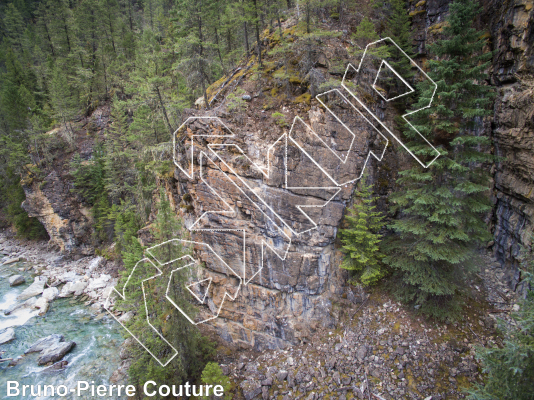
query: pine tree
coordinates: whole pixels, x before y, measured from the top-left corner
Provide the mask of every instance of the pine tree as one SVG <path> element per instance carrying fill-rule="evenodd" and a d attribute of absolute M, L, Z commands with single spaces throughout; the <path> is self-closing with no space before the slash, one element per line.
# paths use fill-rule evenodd
<path fill-rule="evenodd" d="M 489 239 L 489 233 L 481 215 L 491 209 L 487 193 L 489 186 L 487 170 L 482 163 L 492 160 L 492 156 L 483 151 L 491 142 L 479 129 L 484 117 L 491 114 L 491 89 L 484 85 L 485 73 L 491 53 L 483 54 L 484 43 L 480 34 L 471 25 L 480 8 L 475 0 L 455 0 L 450 7 L 450 14 L 443 32 L 445 37 L 429 48 L 440 59 L 428 61 L 427 66 L 430 75 L 438 86 L 432 107 L 416 113 L 411 122 L 442 154 L 427 170 L 418 165 L 401 172 L 397 182 L 400 190 L 391 197 L 392 211 L 401 211 L 401 217 L 393 222 L 390 227 L 394 233 L 388 240 L 384 249 L 387 255 L 384 261 L 397 271 L 397 293 L 402 300 L 420 305 L 423 312 L 441 319 L 454 316 L 460 309 L 458 292 L 466 286 L 466 278 L 475 266 L 477 246 Z M 404 134 L 414 141 L 407 146 L 420 157 L 430 157 L 429 147 L 421 145 L 413 131 L 407 129 Z M 419 101 L 413 108 L 425 107 L 432 95 L 434 88 L 426 81 L 416 87 L 420 94 Z"/>
<path fill-rule="evenodd" d="M 348 227 L 340 231 L 345 255 L 344 260 L 339 267 L 358 273 L 357 277 L 362 284 L 366 285 L 370 285 L 375 283 L 384 276 L 384 268 L 380 261 L 384 257 L 379 248 L 382 236 L 378 231 L 385 226 L 383 221 L 385 217 L 382 213 L 375 211 L 376 207 L 373 196 L 372 185 L 367 183 L 368 175 L 364 174 L 359 184 L 360 186 L 359 190 L 355 192 L 357 199 L 354 205 L 347 211 L 351 214 L 345 217 Z"/>
<path fill-rule="evenodd" d="M 73 135 L 72 121 L 77 113 L 77 102 L 75 96 L 73 95 L 63 66 L 58 63 L 54 66 L 50 83 L 50 101 L 55 112 L 54 114 L 59 122 L 64 125 L 65 129 L 69 131 Z"/>
<path fill-rule="evenodd" d="M 380 39 L 380 37 L 376 31 L 374 23 L 367 17 L 364 17 L 361 21 L 359 25 L 357 26 L 356 31 L 352 36 L 357 45 L 351 52 L 354 56 L 360 57 L 368 44 L 376 41 Z M 381 58 L 386 58 L 389 54 L 385 46 L 381 46 L 377 47 L 374 47 L 370 52 L 371 55 Z"/>

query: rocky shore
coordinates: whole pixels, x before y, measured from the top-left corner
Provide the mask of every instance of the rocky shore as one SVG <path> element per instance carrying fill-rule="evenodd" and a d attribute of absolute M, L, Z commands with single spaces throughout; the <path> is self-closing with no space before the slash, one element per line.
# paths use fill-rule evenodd
<path fill-rule="evenodd" d="M 27 319 L 45 317 L 55 299 L 70 297 L 75 301 L 89 307 L 98 320 L 107 313 L 103 308 L 104 301 L 118 280 L 107 273 L 109 267 L 103 257 L 86 257 L 75 260 L 70 260 L 56 251 L 50 251 L 46 242 L 28 242 L 8 237 L 3 233 L 0 237 L 0 255 L 4 257 L 0 266 L 3 278 L 8 280 L 10 288 L 21 285 L 33 278 L 32 283 L 18 294 L 14 302 L 4 310 L 0 310 L 6 316 L 26 312 Z M 28 354 L 38 352 L 37 364 L 41 366 L 48 365 L 54 370 L 65 368 L 68 363 L 60 360 L 77 345 L 74 341 L 67 340 L 62 334 L 58 333 L 39 339 L 25 351 L 23 355 L 11 355 L 10 366 L 16 365 Z M 0 330 L 0 345 L 16 341 L 18 325 Z"/>
<path fill-rule="evenodd" d="M 313 400 L 324 399 L 455 399 L 465 397 L 465 390 L 474 384 L 482 382 L 481 368 L 475 357 L 475 347 L 501 345 L 501 339 L 495 331 L 497 317 L 506 319 L 509 312 L 517 308 L 517 294 L 510 290 L 501 278 L 506 271 L 489 253 L 483 257 L 479 274 L 471 284 L 472 293 L 462 321 L 447 324 L 425 320 L 414 310 L 395 302 L 385 290 L 360 291 L 346 299 L 340 298 L 332 309 L 337 323 L 335 328 L 318 330 L 299 345 L 285 349 L 269 350 L 260 353 L 247 350 L 237 353 L 220 346 L 219 361 L 224 371 L 235 383 L 235 399 Z M 103 303 L 118 279 L 107 271 L 116 269 L 101 257 L 86 257 L 73 261 L 66 258 L 57 252 L 48 250 L 46 243 L 25 242 L 0 236 L 0 251 L 6 258 L 2 266 L 12 269 L 9 283 L 15 285 L 22 283 L 22 273 L 31 273 L 35 281 L 18 296 L 17 304 L 4 312 L 8 313 L 24 307 L 36 309 L 43 315 L 51 302 L 60 297 L 75 297 L 97 313 L 104 314 Z M 49 349 L 65 354 L 76 344 L 56 338 L 42 338 L 46 342 L 55 340 L 39 358 L 39 364 L 51 364 L 56 369 L 64 368 L 60 357 Z M 121 363 L 110 379 L 111 383 L 126 380 L 129 360 L 126 340 L 120 353 Z M 15 339 L 16 329 L 9 328 L 0 334 L 0 339 L 4 342 Z"/>
<path fill-rule="evenodd" d="M 27 308 L 39 309 L 39 315 L 45 315 L 50 303 L 58 298 L 75 297 L 98 312 L 104 312 L 103 306 L 106 298 L 117 282 L 117 278 L 111 276 L 108 272 L 107 261 L 102 257 L 84 257 L 77 260 L 70 260 L 58 252 L 49 250 L 46 242 L 26 242 L 0 235 L 0 254 L 7 258 L 1 266 L 11 266 L 10 286 L 14 286 L 24 283 L 25 279 L 20 273 L 30 273 L 34 280 L 31 285 L 18 295 L 16 304 L 3 311 L 6 316 L 18 309 Z"/>

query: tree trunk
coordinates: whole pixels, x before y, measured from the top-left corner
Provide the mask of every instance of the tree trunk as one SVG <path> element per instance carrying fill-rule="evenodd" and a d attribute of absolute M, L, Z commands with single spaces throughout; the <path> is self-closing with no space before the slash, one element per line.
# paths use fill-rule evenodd
<path fill-rule="evenodd" d="M 311 13 L 310 0 L 307 0 L 306 3 L 306 26 L 307 34 L 311 33 L 310 32 L 310 23 Z"/>
<path fill-rule="evenodd" d="M 216 42 L 218 55 L 220 60 L 223 71 L 225 70 L 225 68 L 221 53 L 220 49 L 219 40 L 219 36 L 217 28 L 215 26 L 214 30 L 215 32 L 215 36 Z"/>
<path fill-rule="evenodd" d="M 249 50 L 249 45 L 248 36 L 247 27 L 247 23 L 245 20 L 244 25 L 244 35 L 245 45 L 247 54 L 248 56 Z"/>
<path fill-rule="evenodd" d="M 68 32 L 66 19 L 63 16 L 64 29 L 66 36 L 67 43 L 68 47 L 68 51 L 70 54 L 71 50 L 70 40 L 69 37 Z"/>
<path fill-rule="evenodd" d="M 257 0 L 253 0 L 254 7 L 255 27 L 257 44 L 257 48 L 258 60 L 260 68 L 262 67 L 261 45 L 260 38 L 259 15 L 258 13 Z"/>
<path fill-rule="evenodd" d="M 160 104 L 160 105 L 162 108 L 162 109 L 167 126 L 171 135 L 173 134 L 173 129 L 169 121 L 168 115 L 162 99 L 162 97 L 158 86 L 155 86 L 155 89 L 157 93 Z"/>
<path fill-rule="evenodd" d="M 279 10 L 277 7 L 277 18 L 279 30 L 280 35 L 280 39 L 284 38 L 283 37 L 283 32 L 282 32 L 280 16 Z"/>

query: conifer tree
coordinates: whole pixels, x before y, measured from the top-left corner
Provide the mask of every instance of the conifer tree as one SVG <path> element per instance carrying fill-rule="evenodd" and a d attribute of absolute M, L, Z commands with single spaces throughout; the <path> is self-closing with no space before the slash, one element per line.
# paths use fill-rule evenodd
<path fill-rule="evenodd" d="M 383 260 L 397 271 L 397 293 L 403 301 L 418 304 L 423 312 L 441 319 L 454 316 L 459 310 L 458 292 L 466 285 L 466 278 L 475 265 L 477 247 L 490 237 L 482 215 L 490 209 L 487 193 L 489 186 L 488 174 L 482 164 L 493 158 L 483 150 L 491 141 L 479 128 L 483 118 L 491 113 L 491 89 L 484 85 L 485 73 L 491 53 L 483 54 L 484 43 L 479 32 L 472 28 L 472 21 L 480 10 L 475 0 L 457 0 L 450 4 L 450 14 L 443 32 L 445 37 L 429 48 L 439 59 L 428 61 L 427 66 L 430 75 L 438 86 L 432 107 L 416 113 L 411 122 L 440 152 L 441 156 L 426 169 L 418 165 L 401 172 L 397 182 L 400 190 L 391 197 L 392 211 L 401 211 L 401 216 L 390 225 L 394 233 L 384 247 L 387 257 Z M 420 93 L 419 102 L 413 108 L 425 107 L 432 95 L 435 88 L 426 81 L 416 87 Z M 420 157 L 430 157 L 429 147 L 416 144 L 417 134 L 407 129 L 404 134 L 415 141 L 407 145 Z"/>
<path fill-rule="evenodd" d="M 224 375 L 221 368 L 217 363 L 209 361 L 202 372 L 201 378 L 203 383 L 209 385 L 221 385 L 223 388 L 224 400 L 231 400 L 233 396 L 230 392 L 231 387 L 231 383 L 228 377 Z M 213 396 L 204 396 L 204 399 L 209 400 L 216 398 L 212 395 Z"/>
<path fill-rule="evenodd" d="M 357 199 L 354 205 L 348 210 L 349 214 L 345 217 L 348 227 L 340 231 L 345 255 L 344 259 L 340 267 L 357 273 L 357 277 L 362 284 L 366 285 L 370 285 L 375 283 L 384 276 L 384 269 L 381 260 L 384 256 L 380 251 L 379 245 L 383 237 L 379 232 L 384 225 L 383 221 L 385 217 L 382 213 L 375 211 L 376 207 L 373 196 L 372 185 L 367 183 L 368 175 L 364 174 L 359 183 L 360 188 L 355 193 Z"/>
<path fill-rule="evenodd" d="M 162 367 L 144 349 L 137 345 L 132 350 L 134 354 L 134 361 L 129 371 L 131 382 L 136 385 L 141 385 L 149 379 L 158 380 L 164 382 L 174 381 L 178 384 L 186 380 L 199 375 L 206 362 L 206 358 L 212 356 L 213 349 L 211 343 L 202 337 L 197 327 L 189 322 L 165 297 L 172 271 L 180 266 L 173 262 L 164 266 L 160 265 L 163 275 L 146 283 L 145 288 L 147 308 L 152 325 L 158 329 L 179 353 L 166 367 Z M 160 244 L 174 238 L 181 237 L 181 222 L 172 210 L 169 200 L 164 191 L 160 189 L 155 221 L 151 226 L 151 232 L 154 238 L 154 244 Z M 136 318 L 132 320 L 128 328 L 144 341 L 150 343 L 152 334 L 146 331 L 146 316 L 142 293 L 138 290 L 123 307 L 136 310 L 137 314 Z M 186 298 L 184 291 L 188 271 L 176 271 L 172 276 L 169 288 L 169 294 L 178 305 L 190 315 L 194 314 L 194 307 Z M 137 239 L 130 239 L 131 246 L 127 245 L 123 253 L 132 253 L 123 256 L 128 275 L 142 256 L 141 248 Z M 187 254 L 188 249 L 178 246 L 159 247 L 157 257 L 167 257 L 165 251 L 171 251 L 173 260 Z M 163 357 L 166 348 L 160 348 L 152 343 L 151 351 Z M 128 279 L 126 273 L 122 279 Z"/>
<path fill-rule="evenodd" d="M 376 41 L 380 39 L 380 37 L 376 31 L 374 24 L 369 18 L 365 16 L 357 27 L 355 32 L 352 36 L 355 41 L 357 45 L 351 53 L 358 57 L 362 54 L 365 48 L 368 44 Z M 371 49 L 371 55 L 382 58 L 386 58 L 389 54 L 387 50 L 386 46 L 381 46 Z"/>

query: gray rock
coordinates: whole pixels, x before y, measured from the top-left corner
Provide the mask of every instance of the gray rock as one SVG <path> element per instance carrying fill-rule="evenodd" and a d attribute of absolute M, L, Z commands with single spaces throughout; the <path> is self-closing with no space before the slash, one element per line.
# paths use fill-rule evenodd
<path fill-rule="evenodd" d="M 76 343 L 72 341 L 68 342 L 61 342 L 54 346 L 42 352 L 42 355 L 38 359 L 38 365 L 43 365 L 61 360 L 65 355 L 75 347 Z"/>
<path fill-rule="evenodd" d="M 55 346 L 60 343 L 64 341 L 64 336 L 59 334 L 53 334 L 46 337 L 41 338 L 34 343 L 29 349 L 25 351 L 25 354 L 28 354 L 36 352 L 40 352 L 48 348 Z"/>
<path fill-rule="evenodd" d="M 36 302 L 36 299 L 37 298 L 33 297 L 21 303 L 17 303 L 8 308 L 9 309 L 4 310 L 4 315 L 9 315 L 13 312 L 18 309 L 26 308 L 30 308 L 33 307 Z"/>
<path fill-rule="evenodd" d="M 243 95 L 242 98 L 243 100 L 247 101 L 251 101 L 251 96 L 246 94 L 247 95 Z"/>
<path fill-rule="evenodd" d="M 63 370 L 67 367 L 68 363 L 68 361 L 64 360 L 62 361 L 56 362 L 56 363 L 49 367 L 43 370 L 42 373 L 47 373 L 59 371 Z"/>
<path fill-rule="evenodd" d="M 118 320 L 118 321 L 122 323 L 126 323 L 131 320 L 131 319 L 134 315 L 135 314 L 131 311 L 128 311 L 128 312 L 122 315 L 121 316 Z"/>
<path fill-rule="evenodd" d="M 288 374 L 288 372 L 284 370 L 280 371 L 279 371 L 276 376 L 277 380 L 281 382 L 285 380 L 287 378 Z"/>
<path fill-rule="evenodd" d="M 338 385 L 340 385 L 340 373 L 337 371 L 336 370 L 332 376 L 333 381 Z"/>
<path fill-rule="evenodd" d="M 364 399 L 364 395 L 362 391 L 357 387 L 353 387 L 353 394 L 359 399 Z"/>
<path fill-rule="evenodd" d="M 257 396 L 261 393 L 262 393 L 262 386 L 257 381 L 253 381 L 245 380 L 240 384 L 245 400 L 251 400 Z"/>
<path fill-rule="evenodd" d="M 45 278 L 36 277 L 34 283 L 33 283 L 21 293 L 17 296 L 17 300 L 19 301 L 23 301 L 35 296 L 39 295 L 43 293 L 46 282 L 47 279 Z"/>
<path fill-rule="evenodd" d="M 21 275 L 14 275 L 9 278 L 9 283 L 11 287 L 17 286 L 22 284 L 26 282 L 25 278 Z"/>
<path fill-rule="evenodd" d="M 51 287 L 44 290 L 42 296 L 44 298 L 49 302 L 54 300 L 58 297 L 59 293 L 59 290 L 55 287 Z"/>
<path fill-rule="evenodd" d="M 5 261 L 2 265 L 7 265 L 18 262 L 25 261 L 26 261 L 25 258 L 21 257 L 14 257 L 16 258 L 12 258 Z"/>
<path fill-rule="evenodd" d="M 272 386 L 273 383 L 272 378 L 268 378 L 264 380 L 261 383 L 262 386 Z"/>
<path fill-rule="evenodd" d="M 8 366 L 15 366 L 24 358 L 21 356 L 19 356 L 13 359 L 9 362 Z"/>
<path fill-rule="evenodd" d="M 10 328 L 8 328 L 0 332 L 0 345 L 3 344 L 7 343 L 15 339 L 15 333 L 14 329 Z"/>
<path fill-rule="evenodd" d="M 293 372 L 289 372 L 287 377 L 288 385 L 289 388 L 293 388 L 295 385 L 295 380 Z"/>
<path fill-rule="evenodd" d="M 366 346 L 362 346 L 360 347 L 359 347 L 356 353 L 356 355 L 360 362 L 363 361 L 367 354 L 368 350 Z"/>

